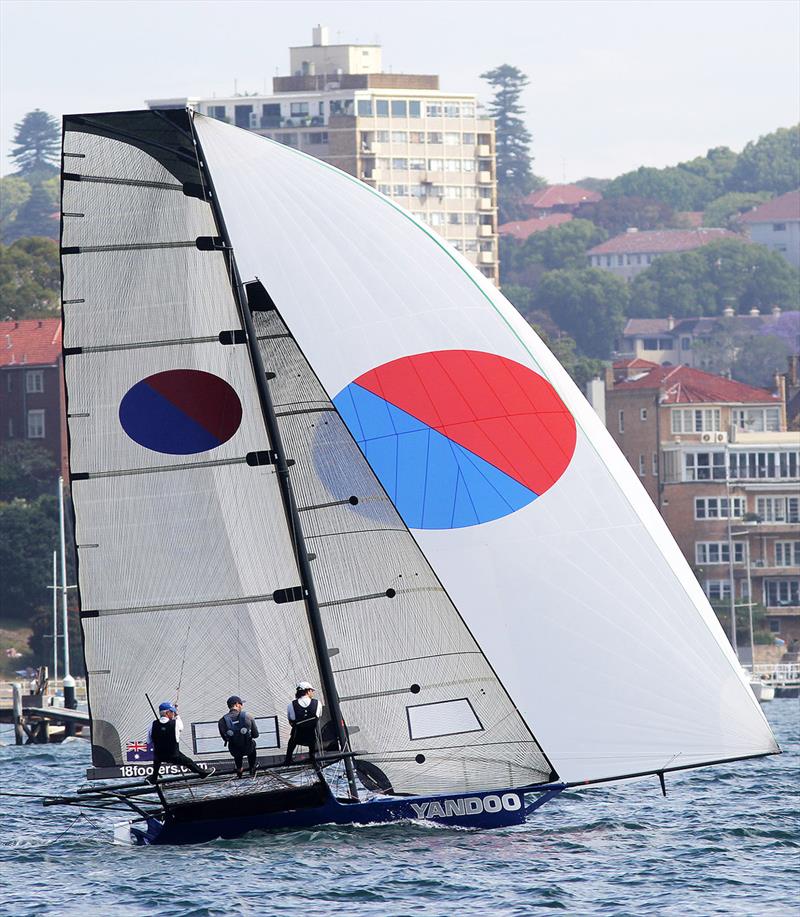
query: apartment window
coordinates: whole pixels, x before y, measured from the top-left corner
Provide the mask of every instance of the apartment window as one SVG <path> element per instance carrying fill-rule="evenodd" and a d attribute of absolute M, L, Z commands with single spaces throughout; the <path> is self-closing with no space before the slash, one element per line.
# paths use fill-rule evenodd
<path fill-rule="evenodd" d="M 773 231 L 782 232 L 786 230 L 786 223 L 773 223 Z"/>
<path fill-rule="evenodd" d="M 691 350 L 692 340 L 690 336 L 681 337 L 680 344 L 682 350 Z"/>
<path fill-rule="evenodd" d="M 308 116 L 309 112 L 309 104 L 306 102 L 294 102 L 290 104 L 290 117 L 299 117 Z"/>
<path fill-rule="evenodd" d="M 455 186 L 449 185 L 445 187 L 444 192 L 445 192 L 444 196 L 449 199 L 462 199 L 462 190 L 461 186 Z"/>
<path fill-rule="evenodd" d="M 280 133 L 275 135 L 275 139 L 282 144 L 297 147 L 298 145 L 297 139 L 298 135 L 295 133 Z"/>
<path fill-rule="evenodd" d="M 43 439 L 45 436 L 45 411 L 41 409 L 29 410 L 27 413 L 27 437 L 31 439 Z"/>
<path fill-rule="evenodd" d="M 758 479 L 797 478 L 800 466 L 800 452 L 791 451 L 769 452 L 765 451 L 753 452 L 737 452 L 730 452 L 730 472 L 732 478 L 741 479 Z"/>
<path fill-rule="evenodd" d="M 727 542 L 695 542 L 696 564 L 701 565 L 708 565 L 729 563 L 730 557 L 729 546 Z M 741 542 L 734 542 L 734 564 L 743 564 L 745 560 L 745 545 Z"/>
<path fill-rule="evenodd" d="M 765 606 L 772 607 L 800 606 L 800 580 L 766 580 L 764 584 L 765 588 Z"/>
<path fill-rule="evenodd" d="M 30 370 L 25 373 L 26 389 L 26 393 L 42 393 L 44 390 L 44 375 L 42 370 Z"/>
<path fill-rule="evenodd" d="M 769 621 L 769 629 L 771 633 L 776 634 L 780 634 L 781 630 L 780 625 L 780 619 L 776 618 L 771 618 Z"/>
<path fill-rule="evenodd" d="M 619 409 L 618 414 L 618 429 L 619 433 L 624 433 L 624 411 Z"/>
<path fill-rule="evenodd" d="M 644 477 L 646 473 L 645 455 L 640 453 L 638 461 L 639 476 Z"/>
<path fill-rule="evenodd" d="M 421 117 L 421 105 L 420 101 L 408 101 L 408 113 L 409 117 L 413 118 L 417 118 Z"/>
<path fill-rule="evenodd" d="M 605 257 L 606 267 L 610 267 L 612 263 L 612 259 L 610 255 L 606 255 Z"/>
<path fill-rule="evenodd" d="M 443 113 L 446 118 L 458 118 L 460 115 L 460 105 L 456 103 L 445 103 L 443 107 Z"/>
<path fill-rule="evenodd" d="M 462 103 L 462 115 L 464 118 L 473 117 L 475 116 L 475 105 L 472 103 Z"/>
<path fill-rule="evenodd" d="M 213 105 L 208 107 L 207 112 L 210 117 L 222 121 L 226 121 L 226 106 Z"/>
<path fill-rule="evenodd" d="M 468 145 L 475 145 L 475 133 L 464 132 L 462 136 L 462 140 L 463 144 Z"/>
<path fill-rule="evenodd" d="M 388 131 L 383 130 L 379 130 L 374 132 L 374 137 L 376 142 L 381 143 L 388 143 L 390 135 Z"/>
<path fill-rule="evenodd" d="M 727 497 L 696 497 L 694 503 L 696 520 L 709 519 L 729 519 L 729 507 L 732 503 L 732 514 L 730 518 L 742 518 L 746 511 L 746 499 L 742 497 L 733 497 L 730 504 Z"/>
<path fill-rule="evenodd" d="M 328 143 L 328 132 L 313 132 L 308 134 L 308 143 L 311 145 L 319 145 Z"/>
<path fill-rule="evenodd" d="M 720 601 L 730 599 L 730 584 L 729 580 L 706 580 L 705 585 L 705 592 L 710 601 Z"/>
<path fill-rule="evenodd" d="M 797 524 L 800 520 L 800 498 L 794 497 L 757 497 L 756 502 L 756 512 L 762 522 Z"/>
<path fill-rule="evenodd" d="M 388 196 L 391 195 L 391 189 L 392 191 L 391 185 L 385 184 L 379 184 L 376 189 L 381 193 Z"/>
<path fill-rule="evenodd" d="M 408 160 L 410 170 L 423 171 L 425 170 L 425 159 L 419 158 L 412 158 Z"/>
<path fill-rule="evenodd" d="M 720 430 L 720 409 L 692 409 L 674 408 L 671 412 L 671 429 L 673 434 L 705 432 L 716 432 Z"/>
<path fill-rule="evenodd" d="M 388 100 L 380 99 L 375 101 L 375 108 L 376 116 L 381 117 L 388 117 L 389 113 L 389 104 Z"/>
<path fill-rule="evenodd" d="M 780 408 L 776 407 L 768 408 L 751 408 L 733 409 L 732 414 L 732 420 L 735 426 L 743 431 L 762 432 L 780 432 Z"/>
<path fill-rule="evenodd" d="M 648 413 L 646 408 L 641 408 L 640 411 L 640 420 L 642 421 L 646 421 L 647 419 Z"/>
<path fill-rule="evenodd" d="M 645 338 L 643 341 L 643 350 L 653 351 L 673 350 L 673 342 L 671 338 Z"/>
<path fill-rule="evenodd" d="M 477 225 L 478 221 L 478 215 L 473 213 L 465 213 L 464 216 L 464 223 L 467 225 Z"/>
<path fill-rule="evenodd" d="M 686 453 L 684 457 L 685 467 L 685 481 L 714 480 L 725 480 L 726 476 L 725 459 L 725 452 Z"/>
<path fill-rule="evenodd" d="M 366 100 L 360 99 L 357 104 L 357 112 L 359 116 L 372 116 L 373 110 L 372 100 Z"/>
<path fill-rule="evenodd" d="M 476 163 L 474 159 L 463 159 L 462 162 L 462 168 L 463 172 L 472 172 L 476 171 Z M 459 171 L 456 168 L 455 171 Z"/>
<path fill-rule="evenodd" d="M 429 221 L 430 225 L 435 226 L 441 226 L 445 224 L 445 214 L 442 212 L 438 212 L 434 211 L 429 213 Z"/>
<path fill-rule="evenodd" d="M 392 193 L 394 197 L 405 197 L 409 195 L 409 189 L 408 185 L 404 184 L 397 184 L 393 186 Z"/>
<path fill-rule="evenodd" d="M 421 144 L 425 142 L 425 132 L 419 131 L 410 131 L 408 137 L 409 135 L 409 142 L 413 144 Z"/>
<path fill-rule="evenodd" d="M 442 114 L 442 104 L 437 102 L 435 103 L 427 103 L 426 108 L 426 113 L 428 117 L 440 117 Z M 433 142 L 429 138 L 429 142 Z"/>
<path fill-rule="evenodd" d="M 460 145 L 461 141 L 461 137 L 460 132 L 444 132 L 444 145 Z"/>
<path fill-rule="evenodd" d="M 407 158 L 398 157 L 396 158 L 392 158 L 391 163 L 391 168 L 397 170 L 408 170 L 408 162 Z"/>
<path fill-rule="evenodd" d="M 407 100 L 391 100 L 391 113 L 393 117 L 407 117 Z"/>
<path fill-rule="evenodd" d="M 658 453 L 653 451 L 652 456 L 652 475 L 658 477 Z"/>
<path fill-rule="evenodd" d="M 443 171 L 444 160 L 436 158 L 437 159 L 428 159 L 428 167 L 429 171 L 434 171 L 439 172 Z"/>
<path fill-rule="evenodd" d="M 794 566 L 800 566 L 800 541 L 780 541 L 775 543 L 775 565 L 787 567 Z"/>
<path fill-rule="evenodd" d="M 477 240 L 467 240 L 464 244 L 464 248 L 465 252 L 477 252 L 478 248 Z"/>
<path fill-rule="evenodd" d="M 427 140 L 429 144 L 443 144 L 443 134 L 439 132 L 428 132 L 427 136 Z"/>
<path fill-rule="evenodd" d="M 395 131 L 391 132 L 391 142 L 400 143 L 405 143 L 408 141 L 408 137 L 407 132 L 403 131 Z"/>
<path fill-rule="evenodd" d="M 461 172 L 461 166 L 462 168 L 461 160 L 457 159 L 446 159 L 445 162 L 445 171 L 450 172 Z"/>
<path fill-rule="evenodd" d="M 447 214 L 447 220 L 449 224 L 454 225 L 462 225 L 462 214 L 457 212 Z"/>

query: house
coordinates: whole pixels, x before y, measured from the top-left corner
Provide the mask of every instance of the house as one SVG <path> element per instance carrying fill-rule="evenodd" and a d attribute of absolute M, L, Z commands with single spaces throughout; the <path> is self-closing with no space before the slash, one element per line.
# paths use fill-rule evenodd
<path fill-rule="evenodd" d="M 64 401 L 61 347 L 61 320 L 54 318 L 0 322 L 0 442 L 5 443 L 21 440 L 33 442 L 47 449 L 62 470 L 66 469 L 66 431 L 64 421 Z"/>
<path fill-rule="evenodd" d="M 800 312 L 784 312 L 778 307 L 774 307 L 769 314 L 761 314 L 757 308 L 744 315 L 735 315 L 732 309 L 726 309 L 721 316 L 692 317 L 680 319 L 668 318 L 632 318 L 628 320 L 617 343 L 616 359 L 628 359 L 639 358 L 666 365 L 681 364 L 701 369 L 708 369 L 708 358 L 698 344 L 725 330 L 735 338 L 745 338 L 752 335 L 774 335 L 785 340 L 791 352 L 797 352 L 800 347 Z"/>
<path fill-rule="evenodd" d="M 800 189 L 779 196 L 756 207 L 739 218 L 752 242 L 763 245 L 781 255 L 796 268 L 800 268 Z"/>
<path fill-rule="evenodd" d="M 587 189 L 574 184 L 556 184 L 535 191 L 524 198 L 522 203 L 528 208 L 533 216 L 543 216 L 555 213 L 570 213 L 576 211 L 581 204 L 594 203 L 602 199 L 602 195 L 598 192 Z"/>
<path fill-rule="evenodd" d="M 513 221 L 500 225 L 498 231 L 500 235 L 510 237 L 522 241 L 534 234 L 563 224 L 572 220 L 572 214 L 558 212 L 547 215 L 536 217 L 522 221 Z"/>
<path fill-rule="evenodd" d="M 725 229 L 671 229 L 640 231 L 635 228 L 630 228 L 623 233 L 603 242 L 587 251 L 586 255 L 589 266 L 608 271 L 628 281 L 647 268 L 659 255 L 691 251 L 722 238 L 740 238 L 737 234 Z"/>
<path fill-rule="evenodd" d="M 785 397 L 685 366 L 659 366 L 638 358 L 615 363 L 604 380 L 606 425 L 659 510 L 712 603 L 724 612 L 731 602 L 748 603 L 748 595 L 765 608 L 770 632 L 788 641 L 800 637 L 800 436 L 787 431 Z"/>

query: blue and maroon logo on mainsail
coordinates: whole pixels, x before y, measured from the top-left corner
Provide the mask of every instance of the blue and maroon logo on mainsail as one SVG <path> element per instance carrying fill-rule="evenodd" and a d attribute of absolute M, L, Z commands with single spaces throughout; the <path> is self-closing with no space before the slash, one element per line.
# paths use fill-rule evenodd
<path fill-rule="evenodd" d="M 568 467 L 576 446 L 576 423 L 550 383 L 539 374 L 510 359 L 481 351 L 453 350 L 419 354 L 394 360 L 359 376 L 336 396 L 334 403 L 371 466 L 409 528 L 448 529 L 475 525 L 501 518 L 531 503 L 554 485 Z"/>
<path fill-rule="evenodd" d="M 241 424 L 242 414 L 241 401 L 231 386 L 222 378 L 206 372 L 189 369 L 178 369 L 160 372 L 144 378 L 129 389 L 120 403 L 119 420 L 128 436 L 143 447 L 157 452 L 176 455 L 188 455 L 212 450 L 226 442 L 235 434 Z"/>

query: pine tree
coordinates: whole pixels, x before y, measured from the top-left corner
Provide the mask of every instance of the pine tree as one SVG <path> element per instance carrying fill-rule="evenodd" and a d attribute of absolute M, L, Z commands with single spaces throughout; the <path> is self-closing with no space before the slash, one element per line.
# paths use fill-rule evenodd
<path fill-rule="evenodd" d="M 529 82 L 528 77 L 517 68 L 510 65 L 505 64 L 480 75 L 495 89 L 494 99 L 489 103 L 489 113 L 495 121 L 496 133 L 496 155 L 500 218 L 501 223 L 514 219 L 525 218 L 529 215 L 521 203 L 522 198 L 544 182 L 532 174 L 530 148 L 532 137 L 520 116 L 525 114 L 519 100 L 522 92 Z"/>
<path fill-rule="evenodd" d="M 15 127 L 16 133 L 13 148 L 10 155 L 17 167 L 20 175 L 44 174 L 49 175 L 57 171 L 56 162 L 59 153 L 60 133 L 58 121 L 46 112 L 37 109 L 28 113 Z"/>

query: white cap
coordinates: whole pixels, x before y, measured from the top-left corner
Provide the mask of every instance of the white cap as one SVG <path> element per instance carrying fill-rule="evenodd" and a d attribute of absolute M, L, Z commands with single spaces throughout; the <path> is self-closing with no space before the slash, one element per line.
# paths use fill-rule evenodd
<path fill-rule="evenodd" d="M 299 682 L 297 686 L 297 690 L 302 691 L 313 690 L 313 686 L 309 683 L 304 681 L 303 682 Z"/>

